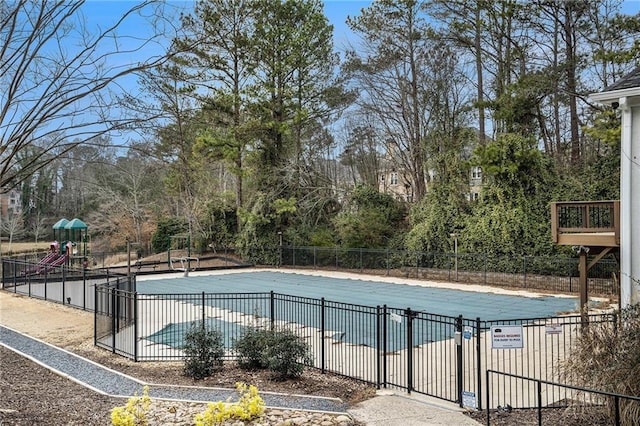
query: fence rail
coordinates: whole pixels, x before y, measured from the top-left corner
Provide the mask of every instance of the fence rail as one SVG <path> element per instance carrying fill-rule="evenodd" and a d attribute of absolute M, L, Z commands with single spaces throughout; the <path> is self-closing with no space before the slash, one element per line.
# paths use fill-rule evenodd
<path fill-rule="evenodd" d="M 272 248 L 273 254 L 264 256 L 265 249 L 256 254 L 249 253 L 249 259 L 258 264 L 278 265 L 286 267 L 340 270 L 387 275 L 400 277 L 461 282 L 475 284 L 536 289 L 572 293 L 579 293 L 579 270 L 578 259 L 569 257 L 505 256 L 495 256 L 483 254 L 421 252 L 397 250 L 371 249 L 345 249 L 334 247 L 309 247 L 284 246 Z M 615 277 L 619 270 L 619 266 L 614 259 L 602 259 L 589 270 L 589 291 L 593 294 L 609 294 L 614 295 L 619 293 Z M 269 259 L 278 259 L 275 264 Z"/>
<path fill-rule="evenodd" d="M 31 260 L 25 260 L 21 258 L 3 258 L 1 262 L 2 268 L 2 289 L 36 298 L 63 304 L 89 311 L 95 310 L 94 288 L 96 285 L 122 279 L 124 275 L 102 270 L 89 270 L 82 268 L 75 268 L 65 265 L 61 265 L 49 268 L 42 268 L 38 273 L 34 272 L 40 264 L 35 257 Z"/>
<path fill-rule="evenodd" d="M 638 419 L 632 413 L 637 413 L 640 406 L 640 397 L 620 394 L 539 379 L 488 369 L 486 373 L 486 425 L 491 426 L 491 411 L 504 410 L 503 406 L 509 406 L 508 410 L 535 409 L 537 414 L 537 425 L 556 425 L 560 423 L 556 415 L 547 418 L 545 414 L 557 414 L 553 411 L 573 409 L 575 413 L 583 414 L 583 419 L 591 424 L 608 424 L 607 417 L 607 410 L 611 411 L 615 426 L 623 424 L 637 424 Z M 534 390 L 533 398 L 524 403 L 520 401 L 504 399 L 501 405 L 497 405 L 493 396 L 493 387 L 501 388 L 501 379 L 507 379 L 511 382 L 520 382 L 522 388 L 530 388 Z M 554 399 L 550 404 L 547 394 L 551 388 L 556 391 L 553 393 L 565 395 L 563 400 Z M 625 418 L 620 414 L 625 411 L 630 414 Z M 635 405 L 635 409 L 631 410 L 631 405 Z M 600 417 L 601 423 L 599 423 L 596 417 Z"/>

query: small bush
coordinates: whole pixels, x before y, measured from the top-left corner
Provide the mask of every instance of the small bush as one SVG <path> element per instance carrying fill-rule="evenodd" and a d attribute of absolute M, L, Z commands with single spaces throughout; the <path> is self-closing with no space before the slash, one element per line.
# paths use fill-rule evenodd
<path fill-rule="evenodd" d="M 143 426 L 148 424 L 147 413 L 151 405 L 151 399 L 148 395 L 148 386 L 144 386 L 142 396 L 137 396 L 137 394 L 130 398 L 125 406 L 116 407 L 112 410 L 111 415 L 112 426 Z"/>
<path fill-rule="evenodd" d="M 617 326 L 610 323 L 596 323 L 584 328 L 571 354 L 563 364 L 563 374 L 565 381 L 596 390 L 602 390 L 620 394 L 636 396 L 640 394 L 640 382 L 638 378 L 640 374 L 640 305 L 632 305 L 620 311 L 620 322 Z M 637 424 L 632 420 L 640 418 L 640 402 L 626 400 L 620 400 L 622 424 Z M 613 422 L 614 414 L 613 399 L 608 401 L 610 418 Z"/>
<path fill-rule="evenodd" d="M 223 402 L 209 403 L 207 409 L 202 413 L 195 415 L 194 422 L 196 426 L 212 426 L 220 424 L 232 419 L 244 421 L 250 421 L 260 417 L 264 412 L 265 403 L 259 395 L 256 387 L 252 385 L 248 386 L 243 383 L 236 383 L 236 389 L 240 396 L 239 402 L 233 403 L 229 401 Z"/>
<path fill-rule="evenodd" d="M 193 378 L 199 380 L 212 375 L 215 371 L 219 370 L 223 366 L 224 347 L 223 334 L 218 330 L 207 330 L 203 323 L 193 323 L 185 335 L 184 342 L 184 374 Z"/>
<path fill-rule="evenodd" d="M 268 363 L 265 357 L 265 352 L 270 343 L 273 332 L 269 330 L 255 326 L 253 326 L 245 329 L 245 330 L 239 339 L 234 340 L 234 347 L 238 354 L 237 362 L 240 368 L 247 370 L 251 370 L 264 369 L 268 368 Z"/>
<path fill-rule="evenodd" d="M 311 353 L 309 344 L 290 330 L 283 329 L 283 330 L 274 331 L 271 344 L 267 348 L 265 354 L 269 370 L 275 374 L 275 379 L 282 380 L 289 378 L 296 378 L 301 376 L 303 372 L 305 364 L 311 363 L 313 359 Z"/>
<path fill-rule="evenodd" d="M 290 330 L 284 329 L 269 330 L 256 327 L 249 327 L 241 337 L 233 343 L 238 354 L 238 365 L 245 369 L 268 369 L 274 373 L 274 378 L 281 380 L 298 377 L 303 373 L 304 365 L 313 361 L 309 345 L 305 341 Z"/>

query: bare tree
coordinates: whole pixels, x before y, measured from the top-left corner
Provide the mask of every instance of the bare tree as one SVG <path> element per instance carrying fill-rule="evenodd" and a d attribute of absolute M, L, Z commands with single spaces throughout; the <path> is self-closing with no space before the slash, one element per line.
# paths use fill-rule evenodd
<path fill-rule="evenodd" d="M 8 215 L 8 217 L 4 218 L 0 224 L 0 228 L 4 233 L 8 235 L 8 250 L 11 251 L 12 243 L 14 239 L 17 239 L 22 237 L 24 233 L 23 219 L 21 214 L 12 213 Z"/>
<path fill-rule="evenodd" d="M 142 2 L 128 10 L 107 29 L 89 28 L 82 12 L 83 1 L 51 1 L 17 0 L 0 4 L 0 131 L 0 188 L 12 187 L 74 148 L 92 139 L 130 126 L 135 118 L 115 117 L 117 92 L 124 90 L 120 84 L 127 76 L 157 65 L 166 59 L 163 53 L 145 57 L 147 51 L 165 52 L 160 35 L 122 40 L 117 32 L 124 22 L 136 15 L 146 14 L 146 18 L 160 16 L 155 8 L 163 5 L 152 0 Z M 32 156 L 28 164 L 17 166 L 18 152 L 37 145 L 39 154 Z M 137 63 L 132 63 L 132 57 L 136 58 Z"/>

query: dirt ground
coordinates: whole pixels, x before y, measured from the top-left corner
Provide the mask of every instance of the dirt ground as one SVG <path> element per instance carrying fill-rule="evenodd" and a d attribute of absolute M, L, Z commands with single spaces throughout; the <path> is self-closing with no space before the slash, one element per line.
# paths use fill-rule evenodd
<path fill-rule="evenodd" d="M 376 390 L 370 386 L 345 378 L 308 370 L 301 379 L 278 382 L 272 380 L 268 372 L 246 372 L 230 364 L 214 376 L 197 382 L 183 375 L 183 366 L 181 362 L 136 363 L 93 346 L 93 314 L 69 307 L 6 292 L 0 290 L 0 324 L 53 344 L 149 383 L 224 387 L 233 389 L 238 381 L 256 385 L 260 391 L 268 391 L 334 397 L 353 403 L 372 397 Z M 0 425 L 35 425 L 44 424 L 87 425 L 110 424 L 110 412 L 113 407 L 124 404 L 122 400 L 101 396 L 34 363 L 1 346 L 0 348 Z"/>

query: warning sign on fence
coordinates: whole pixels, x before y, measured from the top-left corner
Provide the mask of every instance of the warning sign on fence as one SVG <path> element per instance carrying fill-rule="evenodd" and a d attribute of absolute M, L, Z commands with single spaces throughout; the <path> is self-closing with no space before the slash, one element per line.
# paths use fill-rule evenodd
<path fill-rule="evenodd" d="M 492 349 L 508 349 L 523 348 L 524 344 L 523 339 L 523 327 L 520 325 L 498 325 L 491 327 Z"/>

